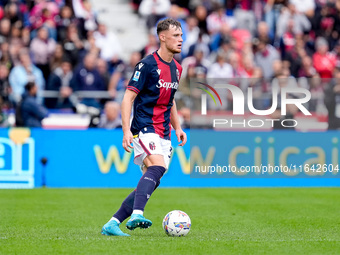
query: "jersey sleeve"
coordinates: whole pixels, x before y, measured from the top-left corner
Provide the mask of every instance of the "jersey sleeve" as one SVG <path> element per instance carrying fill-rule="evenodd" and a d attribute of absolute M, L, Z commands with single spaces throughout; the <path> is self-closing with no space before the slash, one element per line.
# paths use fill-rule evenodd
<path fill-rule="evenodd" d="M 132 76 L 127 87 L 127 89 L 133 91 L 138 94 L 143 88 L 147 80 L 148 74 L 148 67 L 145 63 L 141 62 L 139 62 L 136 66 L 135 68 Z"/>
<path fill-rule="evenodd" d="M 179 81 L 181 78 L 183 69 L 181 65 L 179 65 Z"/>
<path fill-rule="evenodd" d="M 182 74 L 183 69 L 181 65 L 175 60 L 174 60 L 176 65 L 177 71 L 176 71 L 178 82 L 180 81 Z"/>

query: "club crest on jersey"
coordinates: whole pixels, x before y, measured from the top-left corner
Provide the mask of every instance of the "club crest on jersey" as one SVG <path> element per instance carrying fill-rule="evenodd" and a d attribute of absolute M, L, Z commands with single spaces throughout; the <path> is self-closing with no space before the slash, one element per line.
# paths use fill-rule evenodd
<path fill-rule="evenodd" d="M 150 142 L 149 144 L 149 148 L 152 150 L 155 150 L 155 143 L 154 142 Z"/>
<path fill-rule="evenodd" d="M 143 66 L 145 64 L 142 63 L 138 64 L 139 71 Z"/>
<path fill-rule="evenodd" d="M 180 76 L 179 71 L 180 70 L 176 69 L 176 74 L 178 82 L 180 80 Z"/>
<path fill-rule="evenodd" d="M 138 81 L 140 76 L 140 72 L 139 71 L 135 71 L 135 73 L 133 77 L 133 81 Z"/>
<path fill-rule="evenodd" d="M 160 75 L 161 71 L 162 70 L 158 69 L 157 70 L 158 75 Z"/>

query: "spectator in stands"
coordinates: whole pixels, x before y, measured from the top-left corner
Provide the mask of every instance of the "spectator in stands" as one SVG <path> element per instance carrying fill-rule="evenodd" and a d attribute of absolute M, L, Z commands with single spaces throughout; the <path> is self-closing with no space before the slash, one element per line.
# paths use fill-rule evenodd
<path fill-rule="evenodd" d="M 268 24 L 270 36 L 271 38 L 275 38 L 277 23 L 277 21 L 280 15 L 281 11 L 287 4 L 288 0 L 267 0 L 265 6 L 264 5 L 264 10 L 265 14 L 264 15 L 265 22 Z"/>
<path fill-rule="evenodd" d="M 28 127 L 40 127 L 42 126 L 41 122 L 48 114 L 48 112 L 44 107 L 37 103 L 36 97 L 38 89 L 38 88 L 34 82 L 28 82 L 25 86 L 25 91 L 23 95 L 22 96 L 22 100 L 20 104 L 20 107 L 16 108 L 20 111 L 21 119 L 22 117 L 23 126 Z M 20 114 L 16 114 L 17 117 Z"/>
<path fill-rule="evenodd" d="M 149 33 L 148 36 L 148 42 L 146 46 L 142 49 L 140 53 L 143 58 L 148 55 L 151 54 L 157 50 L 158 50 L 159 46 L 158 39 L 153 33 Z"/>
<path fill-rule="evenodd" d="M 210 35 L 213 35 L 219 32 L 223 24 L 227 24 L 230 28 L 234 28 L 236 26 L 236 22 L 234 18 L 226 15 L 226 11 L 223 6 L 218 5 L 214 11 L 207 17 L 207 28 Z"/>
<path fill-rule="evenodd" d="M 198 26 L 201 32 L 205 34 L 208 34 L 207 23 L 207 12 L 208 14 L 206 7 L 203 5 L 199 5 L 195 8 L 194 13 L 194 14 L 198 21 Z"/>
<path fill-rule="evenodd" d="M 314 15 L 314 11 L 316 6 L 315 3 L 317 1 L 313 0 L 289 0 L 290 4 L 294 5 L 295 8 L 298 13 L 301 13 L 305 15 L 309 18 L 312 18 Z"/>
<path fill-rule="evenodd" d="M 339 39 L 339 15 L 336 13 L 339 13 L 340 7 L 337 9 L 335 4 L 334 6 L 334 1 L 320 1 L 317 8 L 315 10 L 315 14 L 312 18 L 313 27 L 312 34 L 315 37 L 324 37 L 329 43 L 329 47 L 333 47 L 336 40 Z"/>
<path fill-rule="evenodd" d="M 182 46 L 182 50 L 181 54 L 184 58 L 185 57 L 188 55 L 190 46 L 196 43 L 198 39 L 200 31 L 197 25 L 199 23 L 198 22 L 195 16 L 190 16 L 186 18 L 185 28 L 184 26 L 183 30 L 185 30 L 182 32 L 186 34 L 186 38 L 183 42 Z"/>
<path fill-rule="evenodd" d="M 2 43 L 6 41 L 10 38 L 11 27 L 11 23 L 9 19 L 5 18 L 4 18 L 0 20 L 0 43 Z"/>
<path fill-rule="evenodd" d="M 108 101 L 105 105 L 104 110 L 104 114 L 101 115 L 100 120 L 98 126 L 100 128 L 113 129 L 122 127 L 120 115 L 120 107 L 119 103 L 112 101 Z"/>
<path fill-rule="evenodd" d="M 250 54 L 252 50 L 251 44 L 252 40 L 252 36 L 248 30 L 240 29 L 234 29 L 231 34 L 231 40 L 232 46 L 237 52 L 241 52 L 243 49 L 248 50 Z M 250 47 L 248 48 L 250 49 L 244 48 L 246 44 L 246 47 Z"/>
<path fill-rule="evenodd" d="M 206 74 L 211 62 L 204 58 L 204 48 L 200 47 L 197 47 L 193 56 L 188 57 L 184 59 L 183 58 L 182 65 L 183 69 L 182 73 L 182 77 L 185 78 L 187 77 L 188 69 L 189 68 L 193 68 L 194 73 L 192 74 L 194 75 L 190 75 L 190 78 L 192 78 L 196 77 L 196 72 L 202 72 Z M 202 70 L 197 70 L 200 69 Z"/>
<path fill-rule="evenodd" d="M 98 58 L 97 61 L 96 66 L 97 64 L 97 69 L 101 76 L 102 77 L 105 88 L 106 89 L 108 89 L 109 82 L 110 80 L 110 75 L 108 70 L 108 66 L 106 61 L 104 59 Z"/>
<path fill-rule="evenodd" d="M 227 24 L 222 24 L 222 25 L 219 32 L 211 36 L 211 38 L 210 47 L 212 51 L 217 51 L 221 45 L 225 42 L 226 42 L 230 43 L 232 35 L 231 34 L 232 31 L 230 26 Z"/>
<path fill-rule="evenodd" d="M 299 77 L 299 71 L 301 68 L 302 64 L 302 60 L 306 55 L 307 57 L 307 53 L 305 49 L 305 44 L 303 38 L 299 35 L 295 37 L 295 43 L 294 47 L 285 51 L 285 55 L 283 59 L 285 67 L 286 65 L 290 70 L 291 74 L 295 77 Z"/>
<path fill-rule="evenodd" d="M 23 29 L 22 27 L 21 34 L 21 38 L 23 47 L 29 47 L 31 40 L 30 34 L 30 30 L 29 27 L 24 27 Z"/>
<path fill-rule="evenodd" d="M 55 40 L 57 39 L 56 22 L 56 17 L 59 13 L 59 9 L 58 5 L 54 2 L 53 1 L 41 0 L 36 4 L 34 5 L 29 14 L 29 20 L 32 27 L 32 38 L 34 38 L 37 31 L 40 27 L 44 26 L 48 29 L 49 33 L 48 33 L 50 38 L 51 37 Z"/>
<path fill-rule="evenodd" d="M 45 27 L 40 27 L 37 33 L 37 37 L 35 38 L 31 41 L 30 50 L 32 56 L 32 60 L 35 65 L 43 72 L 43 74 L 45 81 L 47 81 L 50 74 L 50 68 L 49 64 L 52 58 L 52 56 L 55 51 L 56 47 L 56 43 L 54 39 L 52 38 L 48 38 L 48 29 Z"/>
<path fill-rule="evenodd" d="M 243 68 L 240 64 L 241 64 L 240 57 L 240 55 L 236 52 L 234 51 L 230 53 L 228 57 L 228 61 L 232 68 L 232 78 L 245 78 L 246 76 L 246 74 Z"/>
<path fill-rule="evenodd" d="M 83 63 L 75 70 L 71 83 L 72 91 L 101 91 L 106 90 L 106 88 L 102 78 L 96 66 L 97 60 L 97 55 L 90 53 L 85 56 Z M 81 102 L 86 105 L 98 108 L 102 108 L 102 107 L 98 99 L 92 98 L 83 98 Z"/>
<path fill-rule="evenodd" d="M 282 76 L 282 72 L 284 68 L 283 61 L 282 63 L 281 59 L 277 59 L 273 61 L 272 66 L 273 73 L 272 77 L 269 78 L 271 79 L 276 78 L 280 76 Z"/>
<path fill-rule="evenodd" d="M 256 38 L 259 40 L 267 41 L 269 44 L 273 45 L 274 41 L 274 37 L 270 35 L 269 27 L 267 23 L 263 21 L 262 21 L 258 23 L 257 27 Z"/>
<path fill-rule="evenodd" d="M 215 61 L 218 53 L 226 53 L 224 54 L 228 57 L 230 53 L 234 51 L 235 50 L 233 46 L 232 39 L 232 37 L 225 37 L 221 42 L 220 46 L 218 47 L 216 47 L 215 51 L 212 51 L 210 54 L 205 54 L 205 58 L 207 58 L 211 60 L 213 62 Z M 214 47 L 211 45 L 210 44 L 212 50 L 214 50 L 215 47 Z"/>
<path fill-rule="evenodd" d="M 336 56 L 332 53 L 328 51 L 329 47 L 328 48 L 328 43 L 326 39 L 322 37 L 318 37 L 316 40 L 315 44 L 316 48 L 316 51 L 313 56 L 313 60 L 314 66 L 316 70 L 319 74 L 321 78 L 332 78 L 332 74 L 334 70 L 336 63 Z"/>
<path fill-rule="evenodd" d="M 158 20 L 164 18 L 169 11 L 171 6 L 170 0 L 142 0 L 142 1 L 139 7 L 139 14 L 146 19 L 146 23 L 147 27 L 149 30 L 155 26 Z"/>
<path fill-rule="evenodd" d="M 75 24 L 71 24 L 67 29 L 67 33 L 66 38 L 62 43 L 65 54 L 71 59 L 73 67 L 74 66 L 75 66 L 79 63 L 79 59 L 82 59 L 85 53 L 83 41 L 80 39 L 77 27 Z"/>
<path fill-rule="evenodd" d="M 116 70 L 115 70 L 110 79 L 109 85 L 108 89 L 110 94 L 116 101 L 120 103 L 122 101 L 125 90 L 129 81 L 132 76 L 134 69 L 137 64 L 141 59 L 141 54 L 138 52 L 133 52 L 130 56 L 130 60 L 128 64 L 123 63 L 117 66 Z"/>
<path fill-rule="evenodd" d="M 16 24 L 11 26 L 10 38 L 9 39 L 11 44 L 14 43 L 22 44 L 21 33 L 22 32 L 21 27 Z"/>
<path fill-rule="evenodd" d="M 42 96 L 42 92 L 45 86 L 45 82 L 43 76 L 43 74 L 39 68 L 32 64 L 31 59 L 29 55 L 28 49 L 24 48 L 20 52 L 19 56 L 20 64 L 14 67 L 11 71 L 9 77 L 10 84 L 12 91 L 10 97 L 13 103 L 17 103 L 21 100 L 21 96 L 24 92 L 25 85 L 29 82 L 35 82 L 37 89 L 37 102 L 41 104 L 43 99 Z"/>
<path fill-rule="evenodd" d="M 208 58 L 210 51 L 208 44 L 209 42 L 209 36 L 205 34 L 201 33 L 200 33 L 198 37 L 198 38 L 197 42 L 189 47 L 189 51 L 187 56 L 193 56 L 195 51 L 199 48 L 204 51 L 204 58 Z"/>
<path fill-rule="evenodd" d="M 187 27 L 185 18 L 186 19 L 188 15 L 188 13 L 186 9 L 182 8 L 177 5 L 173 3 L 172 3 L 170 8 L 168 12 L 167 13 L 166 18 L 171 18 L 180 22 L 182 29 L 183 34 L 182 35 L 183 43 L 187 40 L 187 32 L 186 27 Z M 174 56 L 176 60 L 180 61 L 182 54 L 181 55 L 176 55 Z M 182 46 L 182 52 L 183 54 L 183 45 Z M 158 22 L 159 21 L 155 22 L 158 23 Z"/>
<path fill-rule="evenodd" d="M 57 22 L 57 40 L 58 42 L 62 42 L 66 39 L 67 31 L 67 27 L 73 23 L 75 23 L 75 21 L 72 10 L 69 6 L 66 5 L 61 8 L 59 18 Z"/>
<path fill-rule="evenodd" d="M 301 65 L 301 66 L 298 72 L 298 76 L 296 77 L 304 77 L 308 78 L 319 77 L 319 76 L 316 70 L 313 65 L 313 62 L 311 57 L 307 55 L 306 54 L 303 58 L 302 56 Z"/>
<path fill-rule="evenodd" d="M 242 57 L 242 64 L 245 78 L 252 78 L 255 72 L 256 65 L 255 67 L 255 65 L 253 56 L 248 54 L 244 54 Z"/>
<path fill-rule="evenodd" d="M 177 91 L 177 93 L 179 96 L 177 100 L 177 104 L 179 108 L 186 106 L 189 107 L 191 95 L 190 84 L 190 79 L 199 79 L 204 82 L 210 65 L 210 61 L 204 58 L 204 51 L 201 47 L 197 47 L 193 56 L 188 57 L 182 60 L 182 65 L 183 69 L 182 73 L 182 77 L 180 81 L 180 85 Z"/>
<path fill-rule="evenodd" d="M 9 50 L 9 43 L 6 41 L 2 43 L 0 43 L 0 62 L 4 64 L 9 68 L 13 67 L 12 66 L 12 61 Z"/>
<path fill-rule="evenodd" d="M 327 82 L 325 87 L 324 90 L 325 95 L 324 100 L 325 105 L 328 111 L 328 130 L 332 130 L 339 129 L 340 127 L 340 114 L 338 108 L 339 110 L 340 102 L 340 66 L 337 66 L 334 70 L 334 77 L 332 81 L 331 82 Z"/>
<path fill-rule="evenodd" d="M 97 28 L 97 19 L 95 11 L 92 8 L 91 2 L 88 0 L 72 0 L 72 4 L 75 16 L 78 19 L 79 23 L 79 30 L 81 38 L 84 39 L 87 37 L 87 33 L 90 31 L 95 31 Z"/>
<path fill-rule="evenodd" d="M 94 34 L 93 32 L 89 32 L 87 36 L 87 40 L 85 40 L 84 45 L 85 49 L 87 53 L 91 53 L 96 55 L 99 56 L 100 54 L 100 49 L 97 47 L 95 37 L 94 39 Z M 114 68 L 114 65 L 111 67 Z"/>
<path fill-rule="evenodd" d="M 207 78 L 229 78 L 233 77 L 233 73 L 232 66 L 228 63 L 227 62 L 227 57 L 225 53 L 221 52 L 219 52 L 217 56 L 216 63 L 214 63 L 209 67 L 207 75 Z"/>
<path fill-rule="evenodd" d="M 235 7 L 233 11 L 233 15 L 234 15 L 236 21 L 236 25 L 237 29 L 247 30 L 253 35 L 255 34 L 256 30 L 256 19 L 255 14 L 252 8 L 252 1 L 245 0 L 241 0 Z"/>
<path fill-rule="evenodd" d="M 11 1 L 6 5 L 5 12 L 5 16 L 10 19 L 12 25 L 15 25 L 19 27 L 26 26 L 28 25 L 28 14 L 27 9 L 23 4 L 18 1 Z M 21 9 L 20 7 L 21 4 Z"/>
<path fill-rule="evenodd" d="M 340 15 L 335 15 L 334 20 L 333 32 L 332 33 L 333 38 L 339 42 L 340 38 Z M 339 14 L 340 12 L 340 1 L 336 1 L 335 4 L 335 12 Z M 336 42 L 335 47 L 337 44 Z"/>
<path fill-rule="evenodd" d="M 336 58 L 336 66 L 340 66 L 340 38 L 335 45 L 332 52 L 335 56 Z M 339 0 L 339 4 L 340 6 L 340 2 Z"/>
<path fill-rule="evenodd" d="M 271 45 L 266 42 L 267 41 L 261 40 L 256 44 L 255 62 L 257 66 L 261 67 L 261 68 L 263 72 L 263 76 L 266 80 L 267 79 L 271 78 L 273 75 L 273 70 L 272 66 L 274 61 L 281 58 L 280 57 L 278 51 Z"/>
<path fill-rule="evenodd" d="M 110 61 L 116 63 L 120 59 L 120 55 L 122 51 L 122 49 L 118 39 L 116 35 L 111 31 L 107 31 L 107 27 L 105 24 L 101 23 L 98 26 L 98 30 L 93 33 L 93 34 L 95 41 L 96 46 L 100 49 L 100 58 L 104 59 L 106 61 Z"/>
<path fill-rule="evenodd" d="M 72 67 L 71 61 L 64 57 L 60 66 L 53 71 L 50 76 L 47 85 L 47 90 L 55 91 L 59 91 L 59 96 L 56 98 L 51 98 L 45 99 L 45 106 L 48 108 L 69 108 L 73 107 L 76 103 L 75 96 L 72 95 L 73 91 L 71 87 L 71 81 L 73 76 Z"/>
<path fill-rule="evenodd" d="M 281 38 L 285 32 L 289 29 L 290 29 L 292 33 L 297 34 L 302 34 L 302 33 L 310 31 L 311 27 L 311 24 L 307 17 L 303 14 L 296 11 L 296 8 L 294 4 L 289 3 L 288 8 L 284 8 L 277 21 L 277 30 L 276 34 L 277 38 Z"/>
<path fill-rule="evenodd" d="M 1 108 L 6 108 L 8 109 L 12 106 L 11 105 L 9 101 L 9 95 L 11 88 L 10 89 L 9 78 L 9 68 L 5 65 L 7 64 L 0 63 L 0 92 Z"/>
<path fill-rule="evenodd" d="M 49 65 L 50 67 L 50 71 L 53 72 L 56 68 L 60 67 L 62 62 L 66 55 L 65 53 L 64 55 L 64 50 L 62 45 L 61 44 L 57 44 L 52 56 L 51 56 Z M 72 60 L 70 59 L 69 59 L 70 61 Z"/>
<path fill-rule="evenodd" d="M 100 58 L 98 58 L 97 63 L 97 69 L 103 81 L 105 88 L 106 92 L 108 89 L 111 75 L 109 71 L 107 62 L 104 60 Z M 103 105 L 108 101 L 108 98 L 102 98 L 100 101 L 102 106 Z"/>
<path fill-rule="evenodd" d="M 286 30 L 282 35 L 280 39 L 280 43 L 281 57 L 283 60 L 286 56 L 286 53 L 291 51 L 294 49 L 296 42 L 296 35 L 294 31 L 294 21 L 293 19 L 289 19 L 288 22 L 286 29 Z"/>
<path fill-rule="evenodd" d="M 12 66 L 15 66 L 20 65 L 20 60 L 19 58 L 20 52 L 22 49 L 23 48 L 21 44 L 17 43 L 10 43 L 8 42 L 9 53 L 10 59 Z"/>

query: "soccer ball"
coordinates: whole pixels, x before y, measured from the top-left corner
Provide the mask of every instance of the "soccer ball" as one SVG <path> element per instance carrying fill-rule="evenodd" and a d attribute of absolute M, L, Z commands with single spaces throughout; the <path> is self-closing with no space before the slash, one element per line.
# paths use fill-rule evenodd
<path fill-rule="evenodd" d="M 174 210 L 166 214 L 166 215 L 163 220 L 163 228 L 166 234 L 170 236 L 186 236 L 190 230 L 191 226 L 191 222 L 190 218 L 185 212 L 178 210 Z"/>

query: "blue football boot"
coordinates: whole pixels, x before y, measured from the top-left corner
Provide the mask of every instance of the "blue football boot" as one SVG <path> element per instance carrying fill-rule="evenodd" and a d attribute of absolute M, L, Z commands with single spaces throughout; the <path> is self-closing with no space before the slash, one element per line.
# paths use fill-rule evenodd
<path fill-rule="evenodd" d="M 144 217 L 143 215 L 139 214 L 132 214 L 131 217 L 126 224 L 126 226 L 129 230 L 133 230 L 138 227 L 143 228 L 149 228 L 152 224 L 152 222 Z"/>
<path fill-rule="evenodd" d="M 101 234 L 109 236 L 130 236 L 130 235 L 123 232 L 121 230 L 119 227 L 120 223 L 118 223 L 114 220 L 111 220 L 104 225 L 102 229 Z"/>

